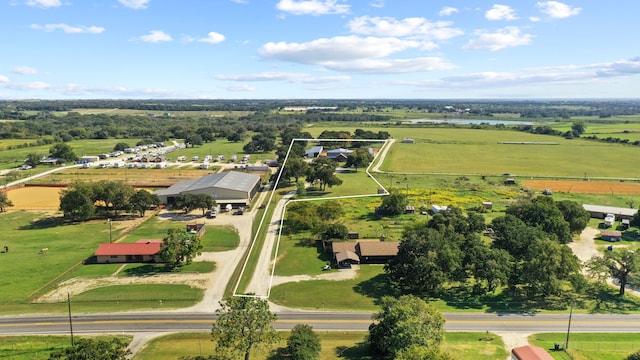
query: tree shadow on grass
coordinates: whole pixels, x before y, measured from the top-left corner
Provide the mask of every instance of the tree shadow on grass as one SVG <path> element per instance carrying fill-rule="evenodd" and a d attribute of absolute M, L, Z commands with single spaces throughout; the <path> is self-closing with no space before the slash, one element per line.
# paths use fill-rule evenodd
<path fill-rule="evenodd" d="M 145 265 L 125 268 L 121 273 L 128 276 L 148 276 L 168 273 L 179 272 L 179 268 L 172 268 L 164 265 L 154 264 L 147 264 Z"/>
<path fill-rule="evenodd" d="M 344 346 L 340 346 L 336 347 L 336 356 L 341 359 L 360 360 L 379 360 L 383 359 L 383 357 L 372 354 L 369 344 L 365 341 L 356 343 L 356 344 L 350 347 Z"/>
<path fill-rule="evenodd" d="M 626 314 L 639 308 L 640 308 L 640 303 L 636 298 L 628 296 L 619 296 L 617 289 L 610 288 L 607 286 L 597 286 L 591 291 L 587 291 L 587 298 L 592 304 L 589 309 L 589 313 L 609 313 Z"/>
<path fill-rule="evenodd" d="M 353 288 L 353 290 L 358 293 L 367 297 L 374 299 L 374 303 L 378 304 L 381 298 L 385 296 L 398 296 L 390 285 L 388 274 L 384 274 L 379 274 L 367 280 L 365 280 L 357 284 Z"/>
<path fill-rule="evenodd" d="M 528 298 L 524 296 L 514 295 L 510 294 L 506 291 L 498 293 L 480 294 L 475 291 L 472 287 L 466 286 L 460 286 L 448 289 L 440 295 L 439 299 L 445 302 L 447 305 L 459 310 L 484 310 L 489 313 L 503 313 L 526 314 L 532 314 L 536 313 L 541 309 L 552 309 L 557 310 L 566 309 L 568 305 L 567 299 L 556 297 L 550 297 L 535 299 Z"/>
<path fill-rule="evenodd" d="M 60 226 L 71 225 L 80 222 L 70 221 L 62 217 L 44 217 L 46 218 L 37 219 L 26 225 L 19 227 L 20 230 L 34 230 L 51 228 Z"/>

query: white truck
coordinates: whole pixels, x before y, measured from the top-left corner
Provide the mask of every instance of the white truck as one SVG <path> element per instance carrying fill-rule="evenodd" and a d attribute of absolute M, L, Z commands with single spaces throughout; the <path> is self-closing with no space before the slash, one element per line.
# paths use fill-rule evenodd
<path fill-rule="evenodd" d="M 604 219 L 604 225 L 607 227 L 611 227 L 614 225 L 615 221 L 615 215 L 610 213 L 607 213 Z"/>

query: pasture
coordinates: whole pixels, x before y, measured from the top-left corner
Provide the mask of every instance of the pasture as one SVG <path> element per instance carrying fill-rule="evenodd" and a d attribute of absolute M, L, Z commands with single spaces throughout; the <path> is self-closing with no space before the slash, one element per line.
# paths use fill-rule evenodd
<path fill-rule="evenodd" d="M 209 333 L 180 333 L 159 337 L 150 341 L 147 347 L 133 357 L 133 360 L 171 360 L 184 356 L 205 356 L 214 353 L 215 345 Z M 320 360 L 373 360 L 378 358 L 370 354 L 367 342 L 368 332 L 356 331 L 347 332 L 341 331 L 315 331 L 321 342 Z M 446 333 L 445 339 L 442 346 L 443 350 L 452 354 L 461 359 L 492 360 L 502 360 L 507 356 L 502 339 L 498 336 L 491 336 L 491 341 L 478 340 L 487 335 L 483 333 Z M 286 340 L 289 336 L 290 332 L 280 332 L 282 340 L 271 350 L 275 351 L 286 346 Z M 257 351 L 252 354 L 252 359 L 273 359 L 266 351 L 261 352 Z"/>

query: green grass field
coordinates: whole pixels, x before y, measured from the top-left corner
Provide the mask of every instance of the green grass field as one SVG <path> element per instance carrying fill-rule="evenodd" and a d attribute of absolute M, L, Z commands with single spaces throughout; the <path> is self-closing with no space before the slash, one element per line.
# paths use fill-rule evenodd
<path fill-rule="evenodd" d="M 632 353 L 640 350 L 640 334 L 634 333 L 571 333 L 569 339 L 569 346 L 568 350 L 559 352 L 549 351 L 555 360 L 617 360 L 622 359 Z M 555 342 L 564 347 L 567 333 L 541 333 L 529 336 L 529 342 L 534 345 L 547 349 L 553 349 Z"/>
<path fill-rule="evenodd" d="M 0 358 L 8 360 L 44 360 L 49 359 L 49 354 L 53 351 L 62 349 L 70 346 L 70 337 L 66 336 L 4 336 L 0 338 Z M 121 336 L 117 337 L 128 343 L 132 340 L 132 336 Z M 106 336 L 91 337 L 94 338 L 111 339 L 113 336 Z M 85 335 L 81 338 L 87 338 Z"/>
<path fill-rule="evenodd" d="M 48 219 L 46 214 L 27 212 L 0 213 L 0 231 L 3 235 L 1 246 L 9 246 L 9 253 L 0 253 L 0 271 L 3 275 L 1 282 L 3 290 L 0 302 L 4 304 L 11 303 L 26 303 L 31 295 L 61 274 L 75 266 L 93 254 L 99 243 L 107 239 L 109 230 L 108 225 L 105 221 L 91 221 L 84 223 L 62 223 L 56 218 Z M 44 254 L 39 253 L 42 248 L 48 248 L 48 252 Z"/>
<path fill-rule="evenodd" d="M 372 265 L 361 265 L 361 269 L 357 273 L 356 278 L 351 280 L 337 281 L 323 280 L 303 281 L 295 283 L 285 283 L 272 288 L 270 299 L 274 303 L 288 307 L 315 310 L 343 310 L 352 311 L 356 309 L 360 311 L 374 311 L 378 308 L 373 302 L 389 292 L 381 280 L 384 275 L 382 266 Z"/>
<path fill-rule="evenodd" d="M 160 337 L 151 341 L 146 348 L 134 356 L 133 360 L 171 360 L 184 356 L 206 356 L 214 353 L 215 345 L 209 333 L 179 333 Z M 491 341 L 479 340 L 487 335 L 483 333 L 447 333 L 442 348 L 460 359 L 489 360 L 503 360 L 507 355 L 501 338 L 493 335 Z M 374 360 L 379 358 L 370 354 L 367 342 L 367 332 L 337 332 L 316 331 L 321 341 L 321 349 L 320 360 L 336 360 L 340 359 L 355 360 Z M 252 354 L 252 359 L 273 359 L 267 351 L 257 351 Z M 281 332 L 282 340 L 272 350 L 285 347 L 289 332 Z"/>

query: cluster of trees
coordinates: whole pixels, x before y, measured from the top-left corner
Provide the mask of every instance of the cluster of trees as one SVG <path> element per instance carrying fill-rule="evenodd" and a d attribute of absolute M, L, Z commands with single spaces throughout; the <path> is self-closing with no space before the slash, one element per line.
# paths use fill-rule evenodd
<path fill-rule="evenodd" d="M 326 240 L 332 239 L 335 240 L 345 240 L 348 235 L 348 229 L 342 224 L 337 221 L 343 217 L 344 210 L 339 202 L 332 200 L 320 202 L 310 202 L 306 201 L 300 202 L 294 202 L 287 207 L 286 217 L 283 230 L 287 233 L 298 233 L 307 231 L 317 235 Z"/>
<path fill-rule="evenodd" d="M 297 183 L 301 177 L 305 176 L 306 181 L 312 184 L 317 184 L 321 190 L 325 190 L 327 186 L 330 187 L 341 185 L 343 181 L 338 177 L 335 174 L 338 164 L 336 161 L 325 157 L 320 157 L 316 158 L 310 163 L 299 157 L 290 157 L 286 162 L 280 166 L 281 179 L 291 181 L 292 177 Z"/>
<path fill-rule="evenodd" d="M 62 349 L 51 352 L 48 359 L 53 360 L 125 360 L 129 358 L 131 353 L 127 348 L 127 343 L 120 338 L 115 337 L 110 339 L 98 338 L 80 338 L 74 341 L 73 345 Z"/>
<path fill-rule="evenodd" d="M 64 216 L 74 220 L 85 221 L 97 215 L 108 216 L 118 216 L 119 211 L 131 212 L 138 213 L 142 218 L 147 210 L 160 204 L 159 198 L 154 194 L 150 193 L 144 189 L 136 190 L 131 186 L 120 181 L 112 181 L 103 180 L 96 182 L 74 182 L 61 192 L 60 201 L 60 210 L 64 212 Z"/>
<path fill-rule="evenodd" d="M 281 339 L 280 334 L 273 328 L 272 324 L 278 317 L 271 312 L 267 301 L 250 294 L 244 297 L 233 297 L 221 302 L 221 308 L 215 311 L 219 318 L 212 326 L 212 338 L 217 341 L 215 355 L 206 357 L 199 357 L 193 360 L 229 360 L 242 359 L 249 360 L 252 350 L 260 348 L 269 348 Z M 292 330 L 286 348 L 278 351 L 280 357 L 296 360 L 312 360 L 320 358 L 321 342 L 310 326 L 298 323 Z"/>
<path fill-rule="evenodd" d="M 588 219 L 588 215 L 578 204 L 571 202 L 556 202 L 549 197 L 540 197 L 511 205 L 505 216 L 495 218 L 491 224 L 493 240 L 490 244 L 484 242 L 480 235 L 486 228 L 484 218 L 477 213 L 464 214 L 461 210 L 454 208 L 435 214 L 429 221 L 408 226 L 403 235 L 398 255 L 384 266 L 393 286 L 400 294 L 411 294 L 421 297 L 437 297 L 443 294 L 446 284 L 473 284 L 473 291 L 477 294 L 486 294 L 504 285 L 516 296 L 522 289 L 529 297 L 558 295 L 564 287 L 571 286 L 578 291 L 584 284 L 584 279 L 580 273 L 579 261 L 565 244 L 571 239 L 571 234 L 580 232 L 586 225 L 582 218 Z"/>
<path fill-rule="evenodd" d="M 196 209 L 202 209 L 202 216 L 205 216 L 207 210 L 211 209 L 217 204 L 215 200 L 211 195 L 205 194 L 198 194 L 187 193 L 176 196 L 175 201 L 176 201 L 175 206 L 181 209 L 186 213 L 188 213 Z"/>

